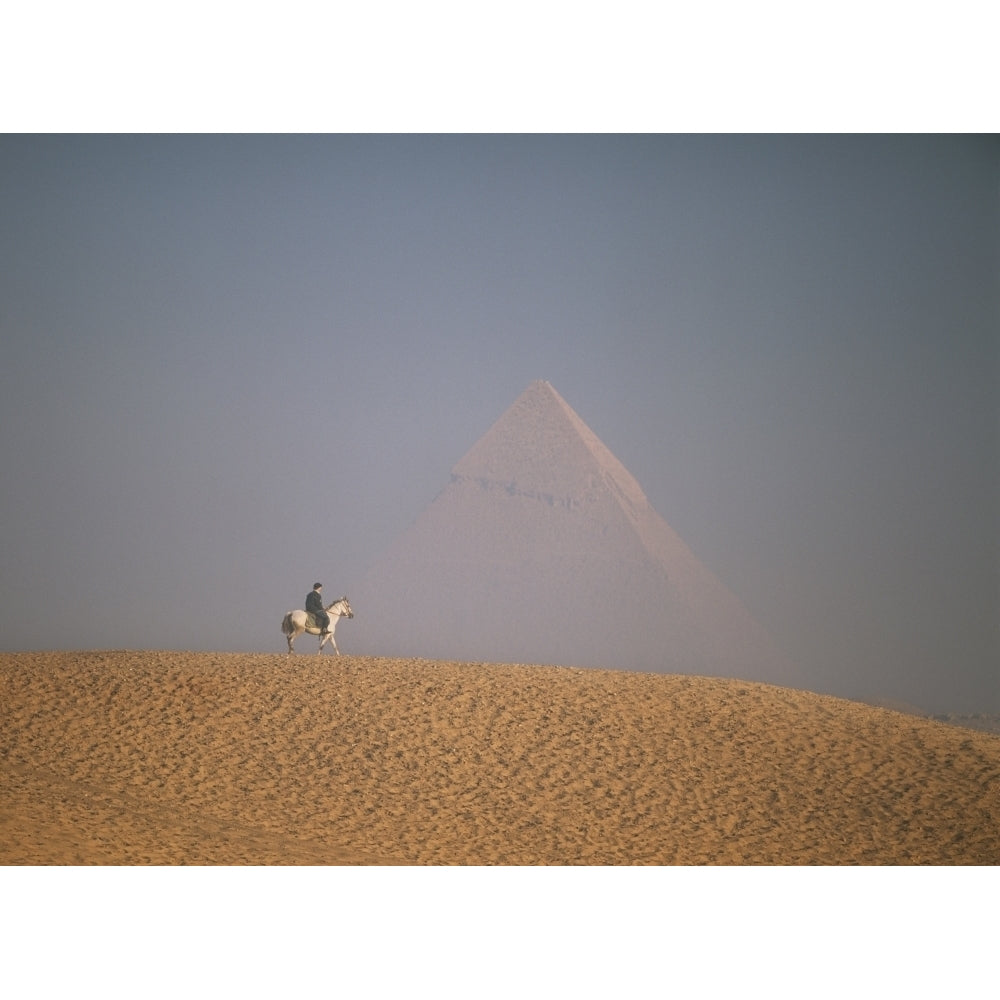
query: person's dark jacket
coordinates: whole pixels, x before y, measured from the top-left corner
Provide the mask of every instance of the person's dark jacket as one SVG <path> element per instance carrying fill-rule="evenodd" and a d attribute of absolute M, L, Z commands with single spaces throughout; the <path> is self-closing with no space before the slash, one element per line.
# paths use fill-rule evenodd
<path fill-rule="evenodd" d="M 306 612 L 317 614 L 322 614 L 325 610 L 322 601 L 322 597 L 319 591 L 313 589 L 307 596 L 305 603 L 305 608 Z"/>

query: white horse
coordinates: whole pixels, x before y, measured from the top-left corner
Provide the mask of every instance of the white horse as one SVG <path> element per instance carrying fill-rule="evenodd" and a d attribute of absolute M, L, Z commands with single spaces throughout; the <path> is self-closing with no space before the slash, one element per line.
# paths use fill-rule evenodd
<path fill-rule="evenodd" d="M 354 615 L 346 595 L 340 599 L 328 605 L 325 609 L 330 616 L 329 632 L 321 634 L 320 629 L 311 622 L 312 616 L 301 610 L 289 611 L 284 617 L 281 628 L 287 640 L 289 656 L 293 653 L 294 640 L 304 632 L 320 636 L 318 653 L 321 654 L 325 644 L 330 641 L 339 656 L 339 650 L 334 638 L 334 630 L 340 617 L 354 618 Z"/>

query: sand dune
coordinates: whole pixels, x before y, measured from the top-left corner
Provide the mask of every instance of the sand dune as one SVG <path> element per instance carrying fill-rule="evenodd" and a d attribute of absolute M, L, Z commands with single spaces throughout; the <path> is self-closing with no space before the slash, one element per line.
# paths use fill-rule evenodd
<path fill-rule="evenodd" d="M 996 864 L 1000 859 L 1000 737 L 825 696 L 742 681 L 565 668 L 349 657 L 110 651 L 0 654 L 0 862 L 7 864 L 627 864 Z"/>

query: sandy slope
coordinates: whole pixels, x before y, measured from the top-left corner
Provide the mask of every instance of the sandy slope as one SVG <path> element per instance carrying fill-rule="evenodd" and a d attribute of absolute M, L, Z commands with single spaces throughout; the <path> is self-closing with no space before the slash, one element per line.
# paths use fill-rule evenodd
<path fill-rule="evenodd" d="M 113 651 L 0 654 L 0 862 L 7 864 L 994 864 L 1000 861 L 1000 737 L 824 696 L 740 681 L 574 669 L 347 657 Z"/>

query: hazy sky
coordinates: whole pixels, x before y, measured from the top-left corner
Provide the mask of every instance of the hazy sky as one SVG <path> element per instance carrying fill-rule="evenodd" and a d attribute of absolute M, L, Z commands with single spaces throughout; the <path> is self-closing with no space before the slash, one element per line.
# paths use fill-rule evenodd
<path fill-rule="evenodd" d="M 1000 141 L 992 137 L 4 137 L 0 138 L 0 554 L 0 644 L 4 649 L 73 648 L 284 649 L 279 620 L 320 579 L 330 600 L 346 592 L 447 483 L 450 469 L 533 379 L 547 379 L 639 481 L 653 505 L 825 693 L 898 698 L 935 711 L 1000 711 Z M 347 621 L 337 631 L 342 651 L 357 654 Z"/>

